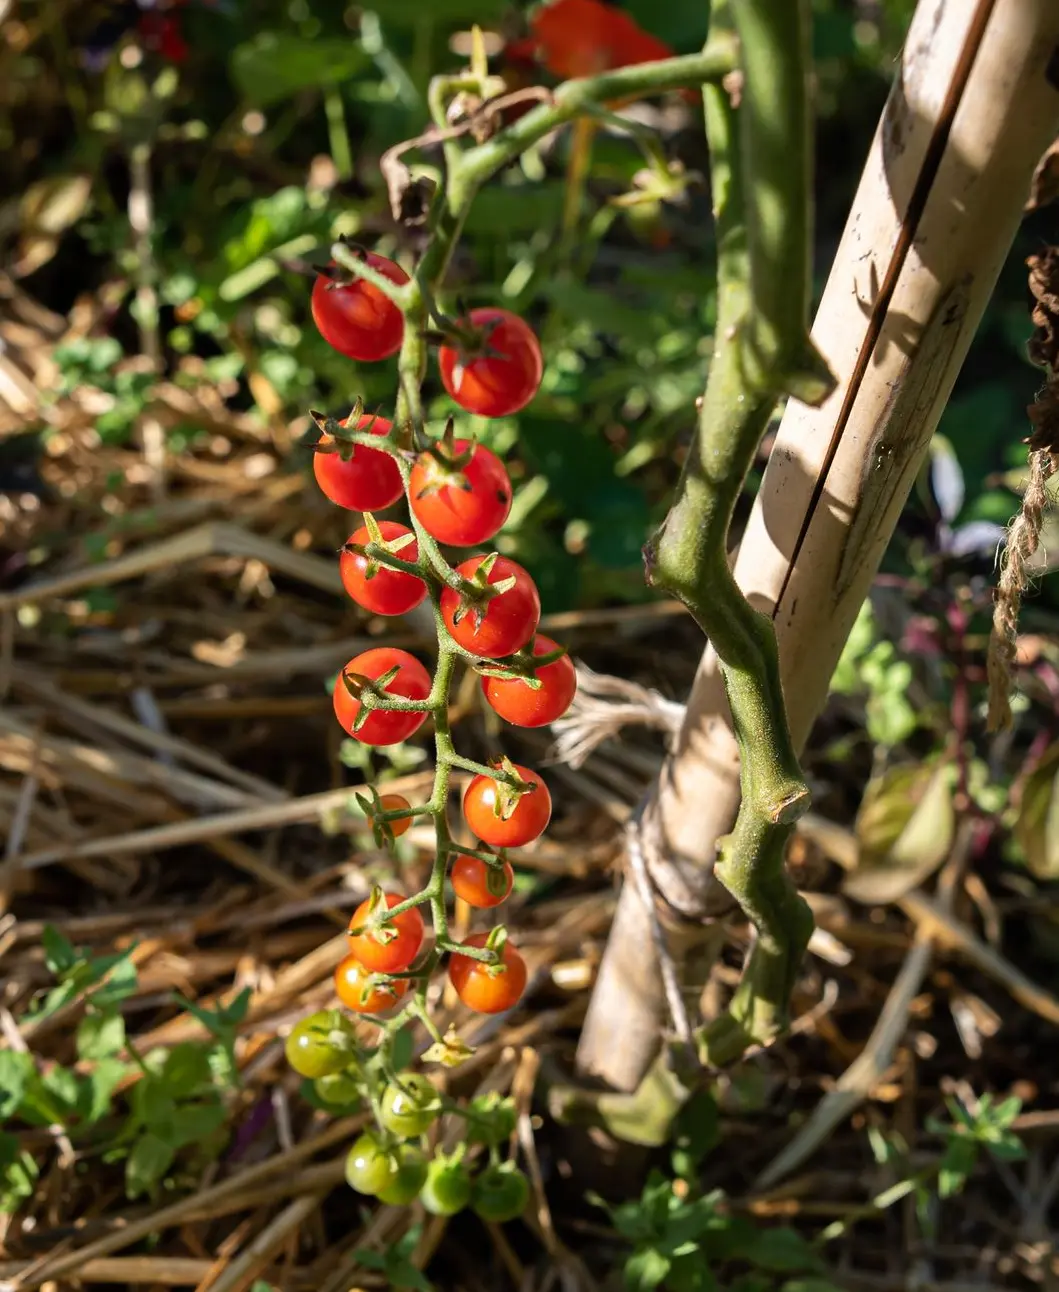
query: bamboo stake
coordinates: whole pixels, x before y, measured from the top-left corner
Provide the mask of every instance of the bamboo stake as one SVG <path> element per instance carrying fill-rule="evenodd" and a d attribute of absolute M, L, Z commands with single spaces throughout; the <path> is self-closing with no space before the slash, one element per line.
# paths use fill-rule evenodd
<path fill-rule="evenodd" d="M 791 731 L 800 749 L 826 698 L 830 677 L 857 613 L 865 598 L 1014 237 L 1035 166 L 1059 126 L 1059 79 L 1054 52 L 1059 42 L 1059 7 L 1050 0 L 979 0 L 975 4 L 920 0 L 818 315 L 813 337 L 839 379 L 835 392 L 819 409 L 789 403 L 735 565 L 736 580 L 752 602 L 774 618 Z M 656 831 L 665 868 L 651 874 L 662 896 L 701 921 L 725 896 L 711 880 L 717 840 L 732 828 L 739 802 L 738 759 L 715 654 L 708 648 L 702 660 L 676 749 L 664 765 L 645 815 L 645 831 Z M 649 922 L 633 885 L 625 885 L 579 1048 L 580 1065 L 624 1091 L 635 1088 L 656 1053 L 665 1011 L 659 968 L 652 954 Z M 685 953 L 689 939 L 683 926 L 676 950 Z"/>

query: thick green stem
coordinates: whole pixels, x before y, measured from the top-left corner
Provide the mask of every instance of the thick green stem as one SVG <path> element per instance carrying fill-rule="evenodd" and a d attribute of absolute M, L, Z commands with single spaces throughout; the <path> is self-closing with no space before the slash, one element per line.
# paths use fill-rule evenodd
<path fill-rule="evenodd" d="M 737 0 L 731 6 L 731 18 L 741 43 L 743 82 L 739 121 L 741 159 L 752 181 L 745 190 L 746 223 L 750 257 L 750 278 L 754 307 L 745 342 L 745 361 L 750 379 L 777 394 L 789 393 L 812 403 L 823 399 L 833 384 L 830 373 L 809 342 L 806 327 L 811 287 L 812 159 L 811 109 L 807 83 L 810 69 L 809 6 L 797 0 Z"/>
<path fill-rule="evenodd" d="M 720 842 L 716 876 L 731 891 L 758 933 L 729 1013 L 744 1043 L 769 1041 L 785 1026 L 790 990 L 812 929 L 812 917 L 785 873 L 784 850 L 792 822 L 808 807 L 809 796 L 787 725 L 772 621 L 749 606 L 731 575 L 727 555 L 730 521 L 778 395 L 812 347 L 807 336 L 809 239 L 807 114 L 804 5 L 782 0 L 742 0 L 731 7 L 739 16 L 746 75 L 739 118 L 724 90 L 710 85 L 704 90 L 718 245 L 718 314 L 715 347 L 698 426 L 673 506 L 648 558 L 652 582 L 682 599 L 714 646 L 721 665 L 741 759 L 741 805 L 732 835 Z M 698 1036 L 711 1059 L 721 1041 L 716 1024 Z M 731 1028 L 725 1023 L 722 1049 L 728 1053 Z M 713 22 L 726 22 L 724 6 L 717 6 Z M 750 82 L 772 77 L 765 87 Z"/>

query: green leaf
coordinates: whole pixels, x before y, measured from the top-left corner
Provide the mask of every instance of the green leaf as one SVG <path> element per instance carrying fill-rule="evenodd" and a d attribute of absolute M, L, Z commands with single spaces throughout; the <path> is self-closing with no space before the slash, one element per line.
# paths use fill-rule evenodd
<path fill-rule="evenodd" d="M 1025 1146 L 1015 1134 L 1008 1132 L 1003 1132 L 997 1139 L 986 1141 L 986 1146 L 990 1154 L 997 1159 L 1008 1161 L 1017 1161 L 1025 1159 L 1027 1154 Z"/>
<path fill-rule="evenodd" d="M 695 1094 L 681 1112 L 675 1127 L 672 1160 L 674 1173 L 680 1178 L 693 1178 L 695 1169 L 717 1145 L 720 1139 L 717 1103 L 709 1092 L 704 1091 Z"/>
<path fill-rule="evenodd" d="M 962 1189 L 977 1160 L 979 1149 L 977 1141 L 968 1135 L 954 1134 L 949 1138 L 939 1170 L 938 1181 L 939 1196 L 943 1198 L 952 1196 Z"/>
<path fill-rule="evenodd" d="M 151 1131 L 145 1131 L 136 1141 L 126 1163 L 125 1173 L 126 1193 L 130 1200 L 152 1192 L 171 1166 L 177 1150 L 170 1142 Z"/>
<path fill-rule="evenodd" d="M 138 971 L 131 957 L 136 948 L 134 943 L 127 950 L 116 956 L 103 958 L 89 963 L 100 970 L 96 982 L 106 976 L 106 981 L 91 995 L 92 1002 L 98 1009 L 112 1009 L 136 992 L 138 981 Z"/>
<path fill-rule="evenodd" d="M 57 976 L 65 974 L 83 959 L 73 944 L 54 926 L 46 924 L 41 934 L 41 941 L 46 965 L 50 972 Z"/>
<path fill-rule="evenodd" d="M 854 827 L 859 846 L 858 867 L 844 878 L 843 891 L 854 900 L 868 904 L 890 904 L 928 877 L 948 855 L 955 829 L 955 815 L 952 798 L 954 775 L 950 764 L 941 762 L 933 764 L 900 764 L 892 767 L 869 783 Z"/>
<path fill-rule="evenodd" d="M 748 1245 L 743 1254 L 745 1259 L 761 1269 L 777 1273 L 813 1270 L 819 1266 L 819 1259 L 810 1244 L 796 1230 L 783 1226 L 758 1230 L 752 1244 Z"/>
<path fill-rule="evenodd" d="M 73 1071 L 62 1067 L 56 1066 L 39 1075 L 39 1090 L 44 1096 L 42 1106 L 51 1106 L 57 1115 L 52 1118 L 65 1126 L 77 1112 L 81 1099 L 83 1078 Z"/>
<path fill-rule="evenodd" d="M 3 1049 L 0 1053 L 0 1122 L 13 1115 L 18 1108 L 26 1089 L 27 1085 L 37 1072 L 32 1054 L 25 1052 Z"/>
<path fill-rule="evenodd" d="M 708 22 L 709 7 L 702 4 L 700 0 L 668 0 L 662 5 L 656 0 L 628 0 L 624 6 L 642 28 L 657 38 L 670 44 L 677 53 L 693 52 L 701 48 L 705 40 Z"/>
<path fill-rule="evenodd" d="M 1027 869 L 1037 879 L 1049 881 L 1059 877 L 1059 741 L 1046 750 L 1025 782 L 1019 811 L 1014 824 L 1014 834 L 1023 852 Z"/>
<path fill-rule="evenodd" d="M 92 1123 L 101 1119 L 111 1110 L 113 1093 L 117 1086 L 135 1066 L 115 1058 L 101 1058 L 86 1077 L 79 1108 L 82 1116 L 87 1122 Z"/>
<path fill-rule="evenodd" d="M 180 1105 L 176 1108 L 167 1138 L 176 1149 L 188 1144 L 209 1139 L 226 1121 L 226 1111 L 224 1105 L 218 1100 L 214 1102 L 204 1102 Z"/>
<path fill-rule="evenodd" d="M 209 1059 L 209 1047 L 199 1042 L 186 1042 L 178 1044 L 166 1052 L 157 1073 L 158 1079 L 170 1097 L 177 1100 L 189 1098 L 210 1087 L 212 1074 Z"/>
<path fill-rule="evenodd" d="M 172 1138 L 172 1129 L 176 1115 L 177 1106 L 176 1102 L 161 1079 L 154 1075 L 143 1079 L 134 1086 L 131 1093 L 131 1100 L 134 1116 L 142 1124 L 167 1141 Z"/>
<path fill-rule="evenodd" d="M 669 1258 L 655 1248 L 647 1247 L 636 1251 L 627 1260 L 623 1270 L 625 1286 L 633 1292 L 645 1292 L 660 1286 L 666 1278 L 670 1270 L 672 1262 Z"/>
<path fill-rule="evenodd" d="M 230 57 L 231 78 L 247 101 L 261 107 L 276 104 L 305 90 L 338 84 L 350 80 L 367 67 L 370 61 L 360 44 L 351 38 L 305 39 L 288 33 L 260 32 L 252 40 L 237 47 Z"/>
<path fill-rule="evenodd" d="M 29 1152 L 20 1150 L 17 1138 L 0 1132 L 0 1213 L 13 1214 L 23 1202 L 33 1197 L 39 1170 L 37 1163 Z"/>
<path fill-rule="evenodd" d="M 76 1036 L 76 1045 L 78 1056 L 81 1060 L 94 1060 L 117 1055 L 125 1046 L 125 1025 L 123 1017 L 119 1014 L 93 1011 L 85 1015 L 78 1026 Z"/>

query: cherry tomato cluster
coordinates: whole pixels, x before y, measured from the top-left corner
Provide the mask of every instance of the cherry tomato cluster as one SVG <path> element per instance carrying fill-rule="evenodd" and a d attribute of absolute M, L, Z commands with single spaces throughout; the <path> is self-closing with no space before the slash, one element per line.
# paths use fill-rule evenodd
<path fill-rule="evenodd" d="M 439 337 L 438 364 L 442 385 L 457 404 L 468 412 L 491 418 L 510 416 L 524 408 L 536 396 L 543 374 L 542 352 L 535 333 L 519 316 L 499 307 L 472 308 L 463 319 L 445 322 Z M 313 318 L 324 340 L 341 354 L 359 361 L 378 361 L 394 356 L 402 345 L 405 321 L 400 309 L 376 283 L 348 275 L 333 264 L 314 283 L 311 304 Z M 409 281 L 407 273 L 395 262 L 373 252 L 361 252 L 365 266 L 399 288 Z"/>
<path fill-rule="evenodd" d="M 292 1068 L 310 1083 L 319 1103 L 350 1113 L 367 1103 L 375 1113 L 376 1127 L 362 1132 L 348 1152 L 345 1169 L 347 1183 L 358 1192 L 391 1205 L 407 1205 L 417 1198 L 430 1214 L 449 1217 L 469 1206 L 484 1219 L 499 1224 L 523 1214 L 531 1190 L 526 1175 L 510 1162 L 500 1159 L 500 1146 L 513 1135 L 515 1124 L 513 1101 L 495 1094 L 476 1097 L 466 1107 L 444 1097 L 424 1075 L 389 1069 L 385 1049 L 369 1051 L 360 1046 L 350 1019 L 339 1010 L 313 1013 L 295 1026 L 286 1041 L 286 1056 Z M 450 1154 L 436 1147 L 436 1135 L 446 1114 L 464 1119 L 465 1125 L 459 1146 Z M 466 1159 L 476 1143 L 488 1150 L 488 1164 L 475 1175 Z"/>
<path fill-rule="evenodd" d="M 359 796 L 378 844 L 391 845 L 420 816 L 435 820 L 438 853 L 428 886 L 412 896 L 376 888 L 352 915 L 347 953 L 335 970 L 335 995 L 353 1015 L 375 1016 L 383 1038 L 369 1056 L 357 1045 L 353 1021 L 342 1011 L 323 1012 L 299 1023 L 287 1043 L 288 1059 L 324 1103 L 366 1102 L 377 1124 L 358 1139 L 347 1161 L 347 1180 L 357 1190 L 394 1204 L 420 1197 L 427 1209 L 446 1216 L 468 1204 L 489 1220 L 510 1219 L 524 1209 L 529 1189 L 523 1173 L 497 1156 L 504 1137 L 482 1109 L 448 1107 L 426 1077 L 394 1071 L 391 1040 L 403 1022 L 419 1018 L 432 1034 L 437 1061 L 454 1065 L 468 1050 L 453 1032 L 442 1039 L 426 1011 L 425 987 L 433 970 L 447 954 L 450 987 L 467 1008 L 481 1014 L 502 1013 L 517 1005 L 527 985 L 527 965 L 501 925 L 454 942 L 449 938 L 444 885 L 474 910 L 497 908 L 511 894 L 515 875 L 504 850 L 533 843 L 547 827 L 553 804 L 538 773 L 503 757 L 484 766 L 454 755 L 446 717 L 453 667 L 460 658 L 479 673 L 483 699 L 505 722 L 524 727 L 546 726 L 565 714 L 577 689 L 574 666 L 557 642 L 537 632 L 542 608 L 536 585 L 522 565 L 493 551 L 473 553 L 451 566 L 439 549 L 488 546 L 510 516 L 513 492 L 507 469 L 496 453 L 474 440 L 457 436 L 451 418 L 442 435 L 430 438 L 421 427 L 367 413 L 359 403 L 343 421 L 313 414 L 322 435 L 314 449 L 314 475 L 324 495 L 338 506 L 364 514 L 339 555 L 341 582 L 350 599 L 377 616 L 405 615 L 429 598 L 438 627 L 439 657 L 434 678 L 412 653 L 386 645 L 366 650 L 347 662 L 333 685 L 333 710 L 344 733 L 366 745 L 387 746 L 409 739 L 433 716 L 438 726 L 435 788 L 429 803 L 416 807 L 399 794 Z M 536 394 L 543 372 L 540 344 L 525 322 L 506 310 L 488 308 L 440 325 L 438 364 L 442 384 L 459 406 L 480 416 L 501 417 L 520 411 Z M 365 278 L 333 265 L 314 282 L 311 307 L 320 334 L 337 351 L 360 362 L 386 359 L 401 349 L 406 323 L 399 291 L 410 279 L 400 266 L 372 252 L 360 252 Z M 443 1110 L 468 1117 L 468 1143 L 477 1137 L 489 1147 L 490 1165 L 473 1180 L 459 1154 L 428 1157 L 423 1145 L 410 1142 L 428 1133 Z M 446 817 L 449 776 L 454 767 L 472 773 L 462 799 L 462 819 L 474 847 L 453 840 Z M 404 498 L 408 518 L 376 517 Z M 421 909 L 430 906 L 434 937 L 429 938 Z"/>

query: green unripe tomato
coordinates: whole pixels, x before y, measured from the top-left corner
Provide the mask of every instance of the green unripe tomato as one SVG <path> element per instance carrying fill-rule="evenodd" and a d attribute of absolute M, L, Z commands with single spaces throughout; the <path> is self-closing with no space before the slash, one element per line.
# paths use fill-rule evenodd
<path fill-rule="evenodd" d="M 503 1223 L 515 1219 L 523 1213 L 529 1200 L 530 1186 L 525 1174 L 510 1161 L 498 1166 L 490 1166 L 474 1181 L 471 1204 L 474 1211 L 484 1220 L 496 1223 Z"/>
<path fill-rule="evenodd" d="M 467 1135 L 469 1140 L 498 1147 L 513 1134 L 516 1126 L 517 1118 L 514 1101 L 510 1096 L 504 1097 L 493 1091 L 487 1094 L 474 1097 L 470 1102 L 467 1109 L 468 1114 Z"/>
<path fill-rule="evenodd" d="M 411 1144 L 400 1144 L 392 1155 L 396 1160 L 396 1173 L 392 1181 L 378 1191 L 377 1196 L 381 1202 L 391 1205 L 406 1205 L 412 1202 L 419 1194 L 427 1177 L 427 1160 L 421 1149 Z"/>
<path fill-rule="evenodd" d="M 465 1208 L 470 1201 L 472 1190 L 471 1178 L 468 1170 L 463 1163 L 445 1155 L 439 1155 L 430 1162 L 424 1184 L 420 1193 L 420 1200 L 427 1211 L 436 1216 L 452 1216 Z"/>
<path fill-rule="evenodd" d="M 379 1120 L 382 1126 L 393 1134 L 406 1138 L 416 1137 L 423 1134 L 435 1121 L 441 1111 L 441 1100 L 438 1092 L 425 1076 L 417 1074 L 402 1074 L 399 1082 L 389 1083 L 383 1092 L 379 1113 Z"/>
<path fill-rule="evenodd" d="M 360 1085 L 355 1075 L 349 1070 L 327 1074 L 314 1080 L 314 1092 L 323 1103 L 339 1106 L 347 1106 L 359 1101 Z"/>
<path fill-rule="evenodd" d="M 285 1043 L 285 1052 L 288 1063 L 302 1077 L 313 1079 L 342 1071 L 353 1063 L 357 1055 L 355 1031 L 349 1019 L 337 1009 L 316 1012 L 300 1020 L 291 1031 Z"/>
<path fill-rule="evenodd" d="M 373 1132 L 365 1132 L 355 1141 L 348 1154 L 345 1165 L 345 1179 L 354 1190 L 369 1196 L 377 1196 L 398 1178 L 398 1162 L 396 1156 L 384 1146 L 378 1135 Z"/>

